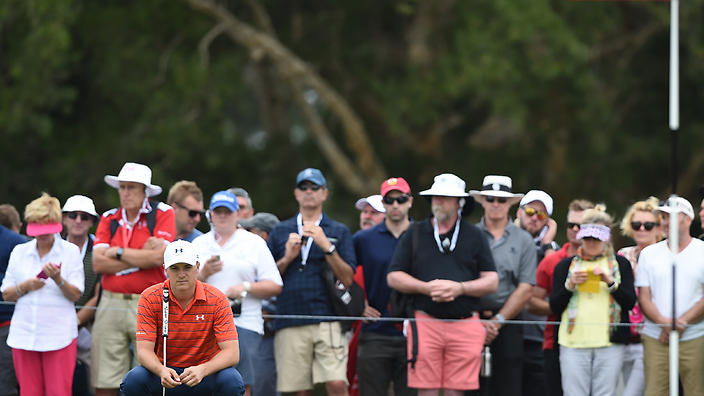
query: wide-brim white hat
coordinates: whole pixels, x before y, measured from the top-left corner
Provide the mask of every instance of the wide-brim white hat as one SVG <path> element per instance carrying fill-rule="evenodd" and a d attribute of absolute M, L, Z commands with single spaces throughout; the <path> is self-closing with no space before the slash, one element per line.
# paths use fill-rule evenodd
<path fill-rule="evenodd" d="M 465 193 L 466 184 L 464 180 L 453 174 L 446 173 L 435 176 L 434 181 L 430 189 L 418 193 L 423 196 L 436 196 L 459 197 L 466 197 L 470 195 L 466 192 Z"/>
<path fill-rule="evenodd" d="M 93 201 L 88 197 L 81 195 L 74 195 L 67 199 L 62 209 L 62 212 L 68 212 L 81 211 L 89 214 L 96 217 L 99 217 L 96 211 Z"/>
<path fill-rule="evenodd" d="M 135 182 L 144 184 L 146 188 L 145 192 L 148 197 L 159 195 L 163 190 L 160 186 L 151 184 L 152 171 L 148 166 L 141 164 L 130 162 L 125 163 L 117 176 L 107 175 L 104 177 L 105 183 L 114 188 L 119 188 L 119 182 Z"/>
<path fill-rule="evenodd" d="M 471 190 L 468 194 L 474 197 L 479 196 L 489 196 L 506 198 L 513 204 L 518 202 L 525 195 L 521 193 L 512 193 L 512 179 L 507 176 L 489 175 L 484 178 L 481 190 Z"/>

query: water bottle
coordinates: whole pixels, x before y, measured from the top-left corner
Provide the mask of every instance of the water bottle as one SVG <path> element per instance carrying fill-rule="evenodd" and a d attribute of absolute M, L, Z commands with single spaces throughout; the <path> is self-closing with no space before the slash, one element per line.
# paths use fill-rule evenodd
<path fill-rule="evenodd" d="M 491 377 L 491 367 L 492 357 L 490 348 L 487 344 L 482 351 L 480 374 L 481 377 L 487 378 Z"/>

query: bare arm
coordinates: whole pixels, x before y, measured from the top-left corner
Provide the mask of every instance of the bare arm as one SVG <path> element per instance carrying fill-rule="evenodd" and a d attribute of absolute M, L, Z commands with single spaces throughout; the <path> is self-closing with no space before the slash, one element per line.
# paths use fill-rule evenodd
<path fill-rule="evenodd" d="M 104 248 L 106 247 L 95 248 L 93 254 L 93 266 L 96 273 L 109 274 L 114 274 L 127 269 L 134 267 L 145 269 L 157 267 L 163 265 L 163 255 L 166 245 L 162 239 L 153 238 L 163 242 L 159 243 L 154 242 L 152 243 L 147 242 L 142 249 L 125 248 L 120 261 L 117 258 L 117 253 L 118 247 L 114 247 Z"/>
<path fill-rule="evenodd" d="M 181 384 L 181 380 L 175 370 L 165 367 L 159 360 L 154 351 L 155 342 L 147 341 L 137 340 L 136 343 L 139 362 L 148 370 L 161 378 L 161 385 L 167 388 L 173 388 Z"/>
<path fill-rule="evenodd" d="M 545 316 L 552 315 L 552 312 L 550 308 L 549 303 L 546 299 L 547 293 L 546 289 L 538 286 L 534 286 L 532 290 L 532 295 L 529 300 L 527 308 L 529 312 L 538 315 Z"/>
<path fill-rule="evenodd" d="M 507 300 L 503 306 L 499 311 L 506 319 L 511 319 L 517 316 L 522 310 L 532 295 L 532 285 L 524 282 L 520 282 L 517 287 Z"/>
<path fill-rule="evenodd" d="M 261 281 L 251 283 L 251 290 L 247 293 L 259 298 L 266 299 L 280 294 L 282 290 L 282 287 L 273 281 L 269 280 L 263 280 Z M 229 288 L 225 294 L 230 298 L 237 298 L 246 290 L 244 284 L 237 284 Z"/>
<path fill-rule="evenodd" d="M 425 282 L 417 279 L 404 271 L 392 271 L 387 274 L 387 282 L 390 287 L 403 293 L 430 295 L 430 289 L 429 282 Z"/>
<path fill-rule="evenodd" d="M 197 366 L 192 366 L 185 369 L 180 377 L 183 384 L 192 387 L 200 383 L 202 379 L 223 369 L 233 366 L 239 362 L 239 347 L 238 340 L 231 340 L 218 343 L 220 350 L 211 360 Z"/>
<path fill-rule="evenodd" d="M 9 302 L 13 302 L 18 300 L 22 296 L 30 292 L 38 289 L 44 286 L 44 282 L 37 278 L 30 278 L 30 279 L 20 282 L 14 287 L 10 287 L 5 290 L 2 294 L 3 300 Z"/>
<path fill-rule="evenodd" d="M 354 276 L 354 271 L 350 265 L 336 252 L 334 254 L 325 256 L 326 261 L 331 267 L 337 279 L 345 285 L 345 287 L 349 287 L 352 284 Z"/>
<path fill-rule="evenodd" d="M 77 313 L 78 325 L 81 326 L 86 324 L 90 322 L 95 315 L 95 311 L 94 307 L 96 307 L 98 298 L 100 291 L 100 283 L 96 283 L 94 292 L 94 296 L 90 299 L 84 304 L 84 308 L 79 309 Z"/>
<path fill-rule="evenodd" d="M 493 271 L 480 271 L 479 278 L 470 281 L 460 282 L 462 291 L 464 291 L 464 295 L 479 297 L 495 292 L 497 290 L 499 281 L 497 272 Z"/>

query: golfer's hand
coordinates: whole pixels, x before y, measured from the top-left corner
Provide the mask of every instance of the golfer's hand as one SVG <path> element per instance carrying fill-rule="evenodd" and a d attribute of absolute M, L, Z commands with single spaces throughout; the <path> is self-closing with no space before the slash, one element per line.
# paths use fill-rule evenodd
<path fill-rule="evenodd" d="M 187 368 L 182 372 L 181 377 L 181 382 L 186 385 L 190 387 L 196 386 L 201 382 L 204 377 L 204 368 L 200 365 L 198 366 L 192 366 Z"/>
<path fill-rule="evenodd" d="M 181 381 L 178 375 L 174 369 L 167 367 L 162 367 L 161 374 L 160 372 L 161 384 L 162 386 L 169 389 L 173 388 L 181 384 Z"/>

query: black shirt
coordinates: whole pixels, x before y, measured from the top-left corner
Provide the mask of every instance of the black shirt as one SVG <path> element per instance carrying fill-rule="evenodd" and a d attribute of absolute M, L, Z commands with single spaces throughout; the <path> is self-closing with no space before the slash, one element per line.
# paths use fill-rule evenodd
<path fill-rule="evenodd" d="M 441 253 L 435 240 L 433 227 L 429 219 L 419 222 L 413 223 L 409 229 L 401 238 L 391 261 L 388 272 L 397 271 L 403 271 L 422 281 L 431 281 L 437 279 L 444 279 L 456 281 L 469 281 L 479 278 L 480 272 L 487 271 L 496 271 L 491 251 L 486 240 L 479 229 L 474 225 L 462 220 L 455 250 L 448 253 Z M 445 319 L 456 319 L 468 317 L 479 308 L 479 297 L 462 296 L 451 302 L 435 303 L 428 295 L 416 295 L 414 299 L 415 308 L 435 317 Z M 412 244 L 413 232 L 418 232 L 417 244 L 415 251 L 415 262 L 411 265 L 411 258 L 414 250 Z"/>

